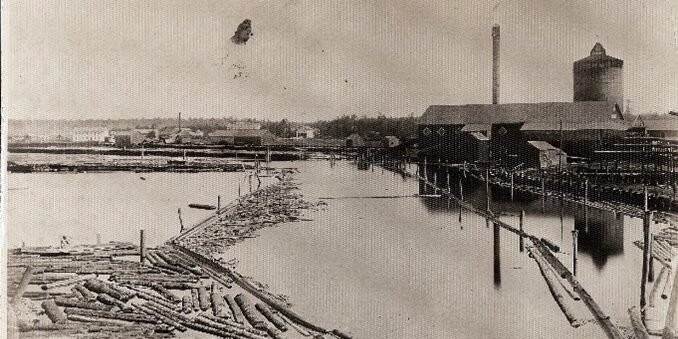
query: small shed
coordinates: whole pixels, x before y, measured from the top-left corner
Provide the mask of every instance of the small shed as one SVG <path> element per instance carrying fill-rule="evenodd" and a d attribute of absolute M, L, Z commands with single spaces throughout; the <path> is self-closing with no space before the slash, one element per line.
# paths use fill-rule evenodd
<path fill-rule="evenodd" d="M 354 133 L 355 134 L 352 134 L 346 138 L 346 146 L 349 147 L 364 147 L 365 143 L 362 137 L 358 134 Z"/>
<path fill-rule="evenodd" d="M 245 145 L 254 146 L 271 145 L 276 141 L 276 137 L 266 129 L 247 129 L 245 130 L 220 130 L 212 132 L 208 136 L 210 143 L 216 144 L 237 145 Z"/>
<path fill-rule="evenodd" d="M 524 161 L 527 166 L 535 168 L 549 168 L 567 164 L 567 154 L 556 147 L 544 141 L 528 141 Z"/>
<path fill-rule="evenodd" d="M 130 131 L 126 131 L 114 134 L 114 140 L 115 146 L 120 148 L 125 147 L 132 147 L 141 145 L 146 139 L 145 135 L 134 130 Z"/>

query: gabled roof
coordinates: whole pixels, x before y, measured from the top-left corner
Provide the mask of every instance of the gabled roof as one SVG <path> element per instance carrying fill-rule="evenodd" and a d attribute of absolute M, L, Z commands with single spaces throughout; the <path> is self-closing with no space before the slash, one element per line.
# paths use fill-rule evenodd
<path fill-rule="evenodd" d="M 543 141 L 527 141 L 528 143 L 534 147 L 539 150 L 558 150 L 558 148 L 554 146 L 547 142 Z"/>
<path fill-rule="evenodd" d="M 631 126 L 624 121 L 616 120 L 609 120 L 611 121 L 595 122 L 564 122 L 562 125 L 562 131 L 587 130 L 626 130 Z M 527 122 L 521 127 L 521 131 L 558 131 L 561 127 L 560 122 Z"/>
<path fill-rule="evenodd" d="M 678 131 L 678 117 L 671 115 L 665 114 L 660 115 L 639 115 L 639 119 L 642 120 L 642 126 L 644 126 L 647 131 L 669 131 L 673 130 Z"/>
<path fill-rule="evenodd" d="M 456 105 L 430 105 L 421 118 L 419 124 L 432 124 L 451 125 L 462 124 L 466 125 L 475 124 L 513 123 L 534 122 L 581 122 L 601 122 L 613 120 L 612 115 L 614 114 L 616 119 L 623 119 L 617 105 L 613 102 L 601 101 L 585 101 L 581 102 L 558 102 L 536 103 L 488 104 Z"/>

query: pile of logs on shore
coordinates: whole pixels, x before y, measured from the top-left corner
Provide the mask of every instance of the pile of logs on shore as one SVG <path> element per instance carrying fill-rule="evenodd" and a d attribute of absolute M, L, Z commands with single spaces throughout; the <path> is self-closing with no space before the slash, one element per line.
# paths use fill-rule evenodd
<path fill-rule="evenodd" d="M 214 337 L 256 339 L 269 338 L 290 338 L 310 336 L 337 337 L 332 334 L 317 333 L 291 321 L 245 291 L 231 290 L 232 281 L 229 277 L 216 275 L 213 271 L 169 248 L 164 247 L 142 251 L 143 264 L 139 263 L 140 251 L 135 245 L 117 243 L 104 246 L 84 246 L 67 251 L 57 251 L 47 248 L 18 249 L 10 252 L 8 263 L 8 297 L 13 321 L 9 324 L 10 332 L 17 337 L 96 337 L 119 338 L 125 337 L 164 338 L 177 335 L 189 337 Z M 123 256 L 124 251 L 133 251 L 135 257 Z"/>

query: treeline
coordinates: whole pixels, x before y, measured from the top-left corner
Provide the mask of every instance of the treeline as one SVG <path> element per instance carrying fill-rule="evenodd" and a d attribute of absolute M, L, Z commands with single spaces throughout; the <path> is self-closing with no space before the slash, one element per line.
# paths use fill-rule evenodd
<path fill-rule="evenodd" d="M 319 135 L 324 138 L 345 138 L 354 133 L 371 138 L 378 138 L 389 135 L 393 135 L 402 140 L 416 136 L 418 118 L 411 116 L 398 118 L 381 116 L 375 118 L 367 117 L 359 117 L 355 115 L 345 115 L 332 120 L 322 120 L 309 125 L 319 129 Z"/>

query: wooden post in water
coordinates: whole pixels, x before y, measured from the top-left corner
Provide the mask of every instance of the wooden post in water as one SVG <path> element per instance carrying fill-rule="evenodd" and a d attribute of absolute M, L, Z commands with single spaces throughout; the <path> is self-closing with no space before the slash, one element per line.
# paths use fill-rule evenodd
<path fill-rule="evenodd" d="M 643 257 L 641 283 L 640 308 L 643 315 L 645 314 L 646 298 L 646 286 L 648 271 L 648 262 L 650 234 L 649 233 L 651 217 L 651 213 L 646 211 L 643 218 L 643 237 L 644 241 L 643 250 Z"/>
<path fill-rule="evenodd" d="M 485 181 L 486 201 L 486 210 L 488 213 L 491 209 L 490 208 L 490 194 L 489 175 L 489 169 L 490 168 L 486 169 Z"/>
<path fill-rule="evenodd" d="M 518 225 L 519 223 L 520 228 L 520 232 L 521 234 L 519 240 L 518 238 L 518 242 L 520 243 L 520 252 L 525 252 L 525 240 L 522 235 L 524 231 L 523 230 L 523 224 L 525 221 L 525 211 L 520 211 L 520 215 Z"/>
<path fill-rule="evenodd" d="M 140 262 L 143 265 L 145 262 L 146 257 L 145 244 L 145 234 L 143 229 L 141 229 L 140 232 L 140 242 L 139 246 Z"/>
<path fill-rule="evenodd" d="M 184 226 L 181 213 L 181 208 L 179 208 L 178 211 L 179 220 L 180 224 L 180 234 L 184 232 Z"/>
<path fill-rule="evenodd" d="M 462 206 L 463 205 L 459 204 L 459 223 L 463 222 L 462 221 Z M 462 228 L 463 230 L 463 225 Z"/>
<path fill-rule="evenodd" d="M 644 211 L 647 212 L 649 211 L 648 193 L 648 189 L 647 186 L 645 186 L 643 187 L 644 201 Z"/>
<path fill-rule="evenodd" d="M 461 201 L 465 201 L 464 200 L 463 185 L 462 178 L 460 175 L 459 182 L 460 198 Z"/>
<path fill-rule="evenodd" d="M 654 267 L 653 263 L 654 261 L 652 253 L 653 253 L 654 239 L 654 235 L 650 235 L 650 241 L 648 247 L 649 256 L 648 271 L 648 282 L 653 282 L 654 280 Z"/>
<path fill-rule="evenodd" d="M 588 201 L 589 187 L 589 180 L 587 179 L 585 180 L 585 184 L 584 201 L 585 205 L 588 205 Z"/>
<path fill-rule="evenodd" d="M 499 287 L 501 284 L 500 247 L 500 227 L 497 223 L 493 223 L 493 232 L 494 266 L 493 264 L 494 272 L 494 283 L 496 287 Z"/>
<path fill-rule="evenodd" d="M 437 176 L 437 168 L 436 171 L 434 173 L 434 194 L 437 194 L 438 193 Z"/>
<path fill-rule="evenodd" d="M 577 276 L 577 264 L 578 258 L 577 260 L 578 252 L 578 235 L 579 231 L 577 229 L 573 229 L 575 230 L 572 230 L 572 238 L 573 244 L 572 242 L 573 250 L 573 254 L 572 252 L 573 260 L 573 275 Z"/>
<path fill-rule="evenodd" d="M 512 170 L 510 177 L 510 198 L 512 202 L 514 199 L 514 173 Z"/>
<path fill-rule="evenodd" d="M 447 178 L 447 186 L 448 192 L 451 192 L 450 177 L 449 169 L 448 167 L 446 176 Z"/>
<path fill-rule="evenodd" d="M 217 207 L 216 214 L 218 214 L 221 209 L 221 197 L 222 196 L 218 195 L 217 203 Z"/>
<path fill-rule="evenodd" d="M 541 203 L 541 212 L 544 213 L 545 211 L 545 201 L 546 197 L 545 188 L 545 181 L 544 174 L 542 174 L 541 183 L 541 190 L 542 194 Z"/>

